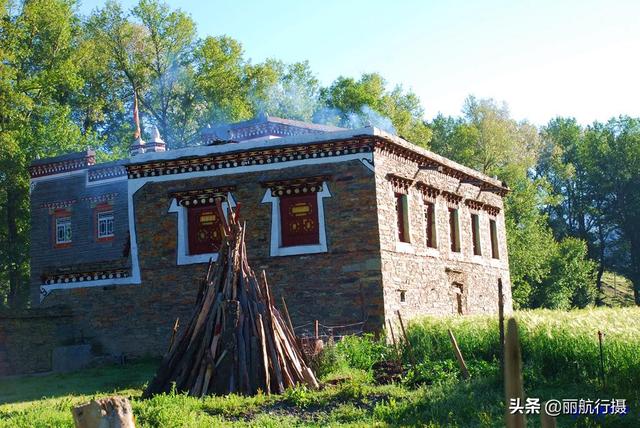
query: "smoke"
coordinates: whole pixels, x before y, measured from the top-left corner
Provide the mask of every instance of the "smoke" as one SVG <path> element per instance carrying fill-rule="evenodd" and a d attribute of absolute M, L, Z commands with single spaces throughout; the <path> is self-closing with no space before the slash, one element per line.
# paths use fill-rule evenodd
<path fill-rule="evenodd" d="M 316 111 L 313 116 L 313 122 L 321 124 L 328 124 L 353 129 L 365 127 L 369 126 L 373 126 L 392 134 L 396 134 L 396 130 L 390 118 L 387 117 L 376 111 L 367 105 L 365 105 L 358 111 L 344 112 L 338 109 L 324 107 Z"/>

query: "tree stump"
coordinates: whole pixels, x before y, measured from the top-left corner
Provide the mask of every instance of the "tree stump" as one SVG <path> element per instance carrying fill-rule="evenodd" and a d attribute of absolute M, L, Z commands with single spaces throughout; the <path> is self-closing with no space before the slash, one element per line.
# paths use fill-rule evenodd
<path fill-rule="evenodd" d="M 108 397 L 95 400 L 83 405 L 78 406 L 72 409 L 75 426 L 77 428 L 135 428 L 131 404 L 127 398 L 114 396 L 116 397 Z"/>

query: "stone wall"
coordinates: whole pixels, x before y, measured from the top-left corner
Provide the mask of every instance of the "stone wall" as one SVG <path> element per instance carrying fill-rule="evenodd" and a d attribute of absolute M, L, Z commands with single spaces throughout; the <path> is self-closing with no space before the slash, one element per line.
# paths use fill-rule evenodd
<path fill-rule="evenodd" d="M 408 319 L 422 315 L 448 315 L 458 313 L 457 285 L 462 285 L 461 306 L 464 314 L 487 313 L 498 312 L 497 281 L 502 279 L 505 298 L 505 309 L 510 312 L 512 306 L 503 204 L 501 196 L 481 190 L 472 184 L 462 184 L 456 179 L 433 170 L 420 171 L 417 164 L 395 156 L 378 149 L 375 154 L 378 217 L 386 319 L 397 321 L 396 311 L 400 310 L 403 316 Z M 451 252 L 449 228 L 448 204 L 441 194 L 435 198 L 437 248 L 429 248 L 426 244 L 426 228 L 423 193 L 414 185 L 419 181 L 440 190 L 451 192 L 469 199 L 481 201 L 501 209 L 496 218 L 500 259 L 492 259 L 489 226 L 490 214 L 483 210 L 473 211 L 479 215 L 482 256 L 473 255 L 470 209 L 463 200 L 458 204 L 461 252 Z M 393 187 L 389 178 L 389 173 L 413 180 L 413 186 L 408 190 L 409 244 L 398 242 L 397 219 Z M 401 301 L 403 293 L 405 301 Z"/>
<path fill-rule="evenodd" d="M 74 308 L 75 321 L 95 355 L 124 355 L 132 357 L 161 354 L 166 350 L 172 325 L 178 316 L 185 326 L 190 315 L 199 283 L 204 274 L 206 264 L 177 265 L 177 214 L 169 211 L 173 192 L 231 185 L 236 187 L 232 197 L 241 205 L 241 215 L 247 222 L 247 244 L 249 261 L 256 272 L 265 269 L 277 302 L 284 295 L 294 326 L 303 326 L 317 319 L 326 326 L 366 321 L 365 329 L 380 329 L 384 319 L 384 310 L 376 209 L 376 193 L 373 173 L 358 160 L 340 163 L 289 168 L 252 173 L 232 174 L 207 178 L 182 179 L 178 176 L 172 181 L 146 183 L 134 195 L 136 229 L 142 284 L 56 290 L 45 299 L 43 306 L 65 304 Z M 260 183 L 264 181 L 316 176 L 331 175 L 328 185 L 331 197 L 324 199 L 328 253 L 276 257 L 270 257 L 271 205 L 261 203 L 266 190 Z"/>
<path fill-rule="evenodd" d="M 52 370 L 52 355 L 56 347 L 75 344 L 82 340 L 75 327 L 71 311 L 67 308 L 53 307 L 45 309 L 35 309 L 16 311 L 0 312 L 0 376 L 28 373 L 44 372 Z"/>

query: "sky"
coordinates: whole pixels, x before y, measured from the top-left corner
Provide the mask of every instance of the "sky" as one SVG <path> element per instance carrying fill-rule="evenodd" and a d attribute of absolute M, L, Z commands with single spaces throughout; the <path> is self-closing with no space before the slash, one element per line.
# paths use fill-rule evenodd
<path fill-rule="evenodd" d="M 465 98 L 470 94 L 507 103 L 514 118 L 542 125 L 555 116 L 570 116 L 585 124 L 623 114 L 640 117 L 640 1 L 583 1 L 563 0 L 513 1 L 341 0 L 304 1 L 296 0 L 213 0 L 183 1 L 169 0 L 168 4 L 189 13 L 197 24 L 200 37 L 226 34 L 241 42 L 248 58 L 255 62 L 274 57 L 289 63 L 307 60 L 323 85 L 328 85 L 339 76 L 359 77 L 362 73 L 379 72 L 392 86 L 399 85 L 418 94 L 428 119 L 438 114 L 459 115 Z M 86 15 L 105 1 L 84 0 L 79 8 Z M 121 0 L 126 9 L 132 7 L 136 1 Z"/>

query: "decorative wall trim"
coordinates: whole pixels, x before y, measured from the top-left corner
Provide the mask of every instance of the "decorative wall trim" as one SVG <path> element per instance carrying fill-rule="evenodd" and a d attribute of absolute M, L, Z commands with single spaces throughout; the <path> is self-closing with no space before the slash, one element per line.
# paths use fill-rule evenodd
<path fill-rule="evenodd" d="M 80 199 L 83 201 L 87 201 L 94 204 L 102 203 L 110 201 L 116 198 L 119 194 L 119 192 L 112 192 L 104 194 L 93 196 L 85 196 Z"/>
<path fill-rule="evenodd" d="M 77 199 L 69 199 L 71 200 L 59 201 L 55 201 L 42 203 L 39 208 L 45 208 L 51 210 L 63 209 L 68 208 L 73 205 L 77 203 Z"/>
<path fill-rule="evenodd" d="M 347 140 L 345 141 L 335 141 L 289 147 L 279 147 L 251 150 L 233 153 L 226 153 L 185 159 L 165 160 L 140 164 L 127 165 L 129 179 L 159 176 L 177 175 L 195 172 L 202 172 L 251 166 L 263 166 L 271 164 L 281 164 L 309 160 L 320 160 L 348 155 L 366 154 L 371 152 L 373 144 L 370 140 Z M 364 156 L 358 156 L 359 160 Z"/>
<path fill-rule="evenodd" d="M 121 177 L 127 177 L 127 171 L 124 165 L 116 165 L 101 167 L 100 168 L 99 164 L 94 167 L 89 169 L 87 175 L 87 179 L 88 183 Z"/>
<path fill-rule="evenodd" d="M 262 182 L 263 187 L 270 189 L 272 197 L 278 197 L 286 195 L 306 194 L 311 193 L 317 193 L 323 191 L 323 183 L 332 179 L 327 175 L 322 176 L 310 177 L 305 177 L 286 180 Z"/>
<path fill-rule="evenodd" d="M 200 206 L 215 205 L 218 200 L 223 203 L 227 202 L 229 193 L 235 190 L 235 186 L 225 186 L 223 187 L 210 188 L 177 192 L 172 193 L 171 196 L 176 199 L 178 205 L 187 207 L 192 206 Z"/>
<path fill-rule="evenodd" d="M 423 194 L 423 199 L 433 202 L 441 192 L 441 190 L 426 184 L 422 182 L 416 182 L 416 188 Z"/>
<path fill-rule="evenodd" d="M 272 189 L 267 189 L 261 203 L 271 203 L 272 208 L 271 217 L 271 226 L 270 253 L 271 257 L 320 253 L 324 253 L 328 251 L 326 233 L 323 198 L 331 197 L 331 195 L 326 182 L 322 182 L 322 191 L 316 192 L 318 212 L 319 240 L 319 244 L 313 245 L 306 245 L 283 247 L 281 245 L 281 229 L 280 206 L 280 198 L 273 195 Z"/>
<path fill-rule="evenodd" d="M 490 216 L 496 216 L 501 212 L 501 208 L 492 205 L 486 204 L 485 205 L 484 203 L 483 208 Z"/>
<path fill-rule="evenodd" d="M 35 178 L 52 175 L 55 175 L 67 172 L 86 169 L 87 167 L 95 164 L 95 154 L 92 152 L 88 152 L 84 153 L 77 153 L 73 158 L 56 160 L 55 158 L 51 159 L 51 162 L 44 162 L 29 166 L 29 171 L 31 178 Z"/>
<path fill-rule="evenodd" d="M 399 193 L 407 194 L 409 189 L 413 182 L 413 180 L 397 175 L 391 173 L 387 174 L 387 178 L 391 184 L 394 192 Z"/>
<path fill-rule="evenodd" d="M 446 191 L 441 191 L 442 195 L 448 205 L 455 207 L 463 200 L 463 197 L 454 193 Z"/>
<path fill-rule="evenodd" d="M 485 205 L 483 202 L 475 200 L 467 199 L 465 201 L 465 205 L 471 209 L 471 210 L 480 211 L 483 207 Z"/>

